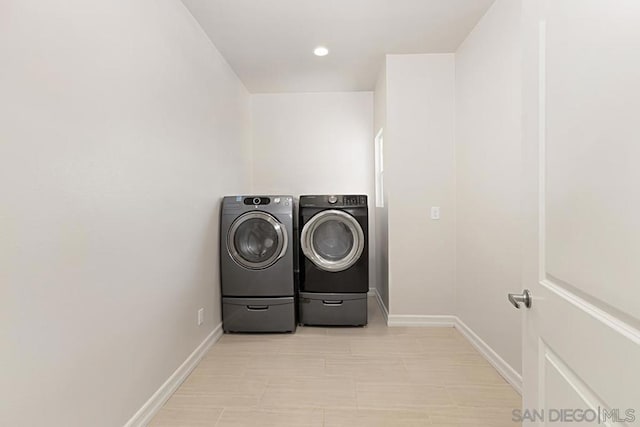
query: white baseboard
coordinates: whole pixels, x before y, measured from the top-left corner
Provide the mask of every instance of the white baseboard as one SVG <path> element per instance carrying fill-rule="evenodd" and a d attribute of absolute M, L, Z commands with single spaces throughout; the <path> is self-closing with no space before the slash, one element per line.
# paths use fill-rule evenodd
<path fill-rule="evenodd" d="M 139 427 L 146 426 L 151 420 L 197 365 L 211 346 L 217 342 L 223 334 L 222 323 L 220 323 L 202 342 L 160 387 L 123 427 Z"/>
<path fill-rule="evenodd" d="M 522 376 L 483 340 L 468 326 L 457 316 L 449 315 L 389 315 L 380 300 L 381 307 L 387 319 L 387 323 L 389 327 L 405 326 L 418 327 L 455 327 L 476 349 L 500 374 L 518 393 L 522 394 Z"/>
<path fill-rule="evenodd" d="M 388 326 L 393 327 L 403 326 L 414 327 L 454 327 L 456 322 L 456 316 L 446 315 L 397 315 L 389 314 L 387 321 Z"/>
<path fill-rule="evenodd" d="M 369 288 L 367 295 L 370 297 L 375 296 L 377 292 L 377 289 L 375 288 Z"/>
<path fill-rule="evenodd" d="M 456 316 L 455 326 L 460 332 L 483 356 L 518 393 L 522 395 L 522 376 L 510 365 L 501 357 L 483 340 L 470 328 L 460 319 Z"/>

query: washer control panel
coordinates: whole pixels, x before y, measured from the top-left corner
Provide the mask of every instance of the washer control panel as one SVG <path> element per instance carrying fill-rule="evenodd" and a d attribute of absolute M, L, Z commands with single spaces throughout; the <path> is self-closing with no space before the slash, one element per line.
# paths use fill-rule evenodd
<path fill-rule="evenodd" d="M 251 196 L 249 197 L 245 197 L 244 200 L 244 204 L 247 205 L 268 205 L 271 201 L 272 200 L 268 197 Z"/>

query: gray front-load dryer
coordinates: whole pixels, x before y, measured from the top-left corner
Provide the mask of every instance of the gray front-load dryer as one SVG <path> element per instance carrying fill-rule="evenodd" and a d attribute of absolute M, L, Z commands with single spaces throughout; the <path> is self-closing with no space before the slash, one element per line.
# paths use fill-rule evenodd
<path fill-rule="evenodd" d="M 293 196 L 233 196 L 223 198 L 220 233 L 220 262 L 223 311 L 223 329 L 227 332 L 286 332 L 295 330 L 295 324 L 294 247 L 296 243 L 293 232 Z"/>

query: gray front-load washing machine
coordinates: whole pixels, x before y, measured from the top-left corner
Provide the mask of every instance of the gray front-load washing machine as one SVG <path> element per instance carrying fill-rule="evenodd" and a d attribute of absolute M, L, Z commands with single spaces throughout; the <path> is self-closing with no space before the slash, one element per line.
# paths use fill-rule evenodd
<path fill-rule="evenodd" d="M 220 263 L 222 298 L 223 328 L 225 332 L 290 332 L 296 329 L 296 313 L 294 275 L 294 247 L 296 243 L 293 231 L 293 196 L 232 196 L 223 198 L 220 233 Z"/>

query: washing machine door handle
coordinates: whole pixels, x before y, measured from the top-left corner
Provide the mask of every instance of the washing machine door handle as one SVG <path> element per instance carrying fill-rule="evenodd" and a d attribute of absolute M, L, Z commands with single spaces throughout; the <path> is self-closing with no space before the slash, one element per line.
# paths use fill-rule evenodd
<path fill-rule="evenodd" d="M 333 209 L 322 211 L 313 216 L 303 227 L 301 232 L 300 243 L 301 248 L 305 256 L 317 267 L 325 271 L 334 272 L 344 271 L 349 268 L 359 260 L 364 250 L 365 242 L 365 237 L 362 228 L 355 218 L 344 211 Z M 336 229 L 332 222 L 336 222 L 343 226 L 350 234 L 351 243 L 349 248 L 347 248 L 338 256 L 330 256 L 317 248 L 316 241 L 316 233 L 326 227 L 334 227 L 330 230 L 332 235 L 320 241 L 320 245 L 324 245 L 328 249 L 334 249 L 337 245 Z"/>

